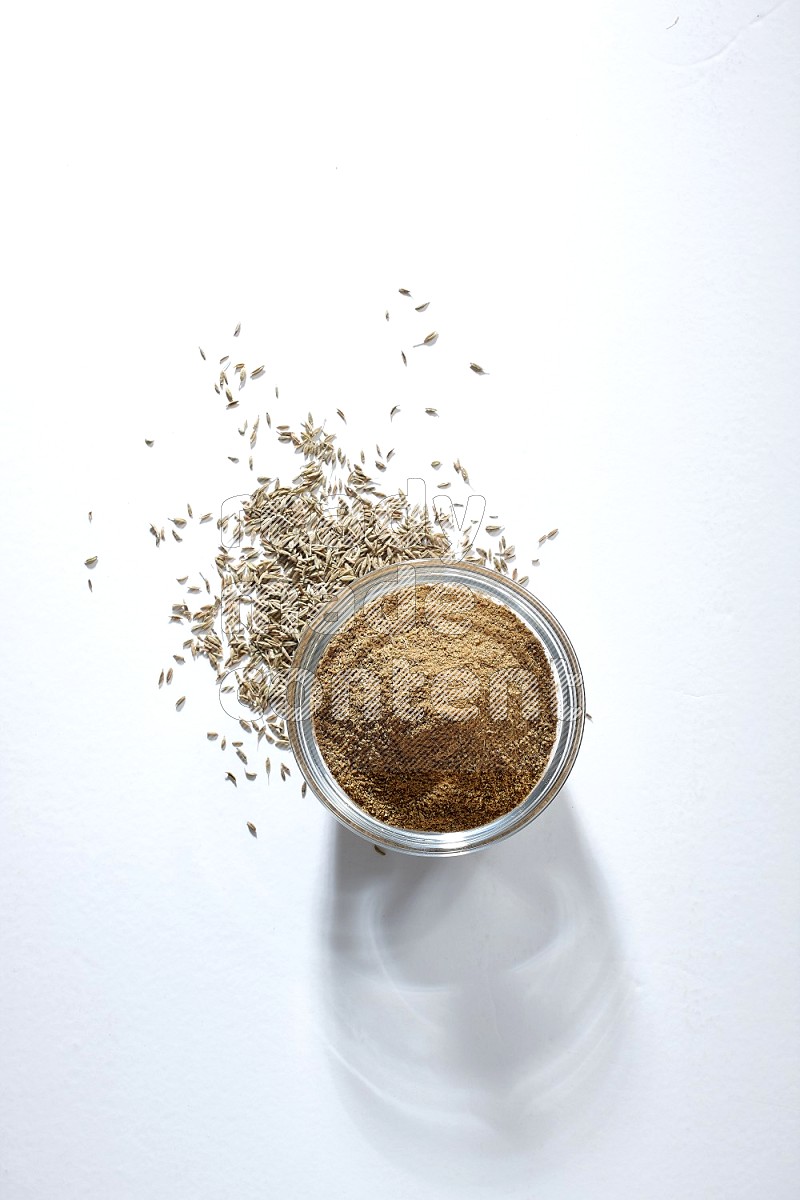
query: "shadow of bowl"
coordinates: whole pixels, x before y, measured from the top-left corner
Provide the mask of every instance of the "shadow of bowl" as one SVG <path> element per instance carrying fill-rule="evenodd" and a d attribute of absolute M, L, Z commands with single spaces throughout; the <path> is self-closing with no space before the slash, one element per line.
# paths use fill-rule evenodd
<path fill-rule="evenodd" d="M 519 834 L 476 855 L 438 861 L 391 853 L 384 857 L 340 826 L 333 827 L 332 875 L 320 921 L 321 1019 L 344 1102 L 364 1134 L 385 1153 L 419 1165 L 427 1177 L 454 1152 L 469 1159 L 495 1183 L 498 1173 L 569 1125 L 590 1098 L 624 1026 L 627 991 L 614 922 L 602 880 L 584 842 L 565 790 L 556 803 Z"/>

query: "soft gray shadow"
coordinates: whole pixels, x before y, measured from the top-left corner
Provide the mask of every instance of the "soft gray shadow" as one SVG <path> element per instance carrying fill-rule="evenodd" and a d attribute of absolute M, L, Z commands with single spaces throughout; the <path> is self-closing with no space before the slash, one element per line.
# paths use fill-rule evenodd
<path fill-rule="evenodd" d="M 597 1082 L 611 1062 L 626 1016 L 627 989 L 616 932 L 605 889 L 580 832 L 565 790 L 541 816 L 518 835 L 477 854 L 437 861 L 398 854 L 377 855 L 371 846 L 337 825 L 332 830 L 332 874 L 324 893 L 320 951 L 322 1020 L 343 1102 L 363 1132 L 380 1150 L 430 1177 L 438 1168 L 452 1180 L 453 1154 L 474 1180 L 498 1181 L 498 1163 L 506 1177 L 590 1108 Z"/>

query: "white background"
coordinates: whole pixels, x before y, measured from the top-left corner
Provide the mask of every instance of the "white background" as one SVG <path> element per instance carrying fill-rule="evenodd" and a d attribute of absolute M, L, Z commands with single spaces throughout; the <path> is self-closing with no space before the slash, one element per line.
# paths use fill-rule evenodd
<path fill-rule="evenodd" d="M 0 1195 L 3 1200 L 157 1200 L 534 1198 L 788 1200 L 800 1190 L 797 725 L 797 540 L 800 26 L 797 3 L 573 1 L 569 4 L 18 5 L 3 18 L 3 276 L 4 717 L 0 731 Z M 231 350 L 237 321 L 242 352 L 266 377 L 247 386 L 241 414 L 269 405 L 276 421 L 347 411 L 349 448 L 395 445 L 400 475 L 459 455 L 525 561 L 542 533 L 559 526 L 530 585 L 566 626 L 583 664 L 592 721 L 569 786 L 533 827 L 483 854 L 440 863 L 378 854 L 342 831 L 295 779 L 230 786 L 204 732 L 224 722 L 206 665 L 180 667 L 171 690 L 155 687 L 177 639 L 166 619 L 179 575 L 204 567 L 215 542 L 207 527 L 157 551 L 147 529 L 191 503 L 197 514 L 251 483 L 242 442 L 212 390 L 210 364 Z M 422 318 L 396 292 L 403 285 L 432 306 Z M 99 555 L 90 596 L 83 560 Z M 435 327 L 436 348 L 409 348 Z M 260 440 L 258 469 L 275 465 Z"/>

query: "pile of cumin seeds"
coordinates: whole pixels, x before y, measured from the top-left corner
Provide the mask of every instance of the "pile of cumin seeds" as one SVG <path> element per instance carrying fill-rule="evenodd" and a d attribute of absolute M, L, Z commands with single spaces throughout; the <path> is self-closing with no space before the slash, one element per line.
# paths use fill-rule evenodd
<path fill-rule="evenodd" d="M 293 656 L 304 626 L 344 585 L 377 568 L 415 558 L 452 557 L 452 541 L 426 508 L 410 506 L 403 491 L 382 492 L 361 463 L 362 453 L 353 461 L 337 443 L 337 437 L 309 415 L 296 432 L 288 425 L 276 426 L 277 442 L 289 446 L 301 461 L 290 483 L 264 475 L 238 510 L 216 521 L 221 540 L 214 558 L 218 585 L 205 603 L 196 608 L 184 599 L 172 606 L 170 621 L 187 626 L 193 636 L 183 643 L 195 658 L 205 658 L 213 669 L 220 692 L 236 700 L 248 713 L 237 720 L 242 732 L 283 752 L 290 751 L 285 722 L 285 691 Z M 199 592 L 187 574 L 178 580 L 188 594 Z M 245 767 L 250 766 L 243 740 L 234 749 Z M 270 777 L 270 760 L 265 761 L 265 776 Z M 217 741 L 216 731 L 209 731 L 208 740 Z M 247 780 L 257 776 L 245 770 Z"/>
<path fill-rule="evenodd" d="M 393 448 L 353 451 L 344 442 L 350 437 L 345 412 L 339 408 L 317 421 L 310 412 L 302 422 L 282 422 L 265 409 L 267 385 L 264 363 L 252 368 L 226 354 L 213 366 L 213 356 L 199 352 L 213 373 L 212 385 L 225 412 L 232 410 L 230 438 L 221 458 L 227 479 L 230 460 L 249 482 L 239 507 L 216 518 L 219 543 L 197 570 L 178 575 L 181 592 L 167 619 L 177 627 L 181 641 L 173 656 L 180 670 L 187 653 L 208 663 L 226 710 L 225 729 L 207 731 L 207 738 L 224 754 L 237 756 L 231 771 L 219 774 L 230 782 L 286 780 L 289 768 L 272 771 L 271 754 L 291 754 L 286 727 L 285 690 L 294 653 L 305 624 L 346 584 L 375 569 L 410 559 L 431 558 L 479 563 L 517 580 L 514 547 L 490 535 L 485 549 L 475 545 L 475 520 L 459 533 L 446 513 L 451 494 L 454 514 L 473 493 L 469 474 L 458 458 L 451 465 L 438 460 L 436 481 L 451 485 L 444 508 L 431 501 L 414 507 L 402 487 L 391 488 L 391 480 L 421 475 L 417 462 L 403 475 Z M 194 541 L 196 526 L 215 528 L 211 511 L 195 520 L 191 504 L 182 515 L 150 524 L 156 548 L 175 549 L 164 533 L 171 522 L 174 542 Z M 387 406 L 375 435 L 385 446 L 408 404 Z M 425 434 L 442 451 L 442 422 L 426 422 Z M 249 441 L 250 456 L 241 458 L 242 439 Z M 432 457 L 433 444 L 422 448 L 424 462 Z"/>

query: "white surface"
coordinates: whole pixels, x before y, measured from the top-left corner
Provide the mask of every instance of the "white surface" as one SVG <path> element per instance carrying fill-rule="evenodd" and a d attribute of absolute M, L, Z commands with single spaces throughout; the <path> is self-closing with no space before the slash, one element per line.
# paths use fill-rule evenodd
<path fill-rule="evenodd" d="M 798 811 L 796 792 L 798 341 L 798 5 L 599 3 L 580 5 L 196 6 L 17 6 L 6 15 L 3 456 L 6 648 L 0 825 L 0 1195 L 5 1200 L 236 1200 L 287 1195 L 312 1200 L 619 1197 L 789 1200 L 798 1194 Z M 154 683 L 173 645 L 165 619 L 176 577 L 200 562 L 200 540 L 156 551 L 146 527 L 186 504 L 210 509 L 244 481 L 224 455 L 236 451 L 195 346 L 219 358 L 239 320 L 243 353 L 268 365 L 262 397 L 280 384 L 279 418 L 346 409 L 354 446 L 389 440 L 388 408 L 404 407 L 391 433 L 402 467 L 459 454 L 520 549 L 557 524 L 533 587 L 564 623 L 583 661 L 593 719 L 568 789 L 524 835 L 471 859 L 433 863 L 378 855 L 345 835 L 296 783 L 229 787 L 203 731 L 220 722 L 207 673 L 187 666 L 184 713 Z M 441 331 L 436 351 L 416 351 L 404 373 L 398 351 L 419 329 L 395 289 L 432 301 L 421 328 Z M 82 560 L 100 555 L 90 597 Z M 418 414 L 431 402 L 443 413 L 438 426 Z M 472 358 L 492 373 L 479 380 L 465 368 Z"/>

